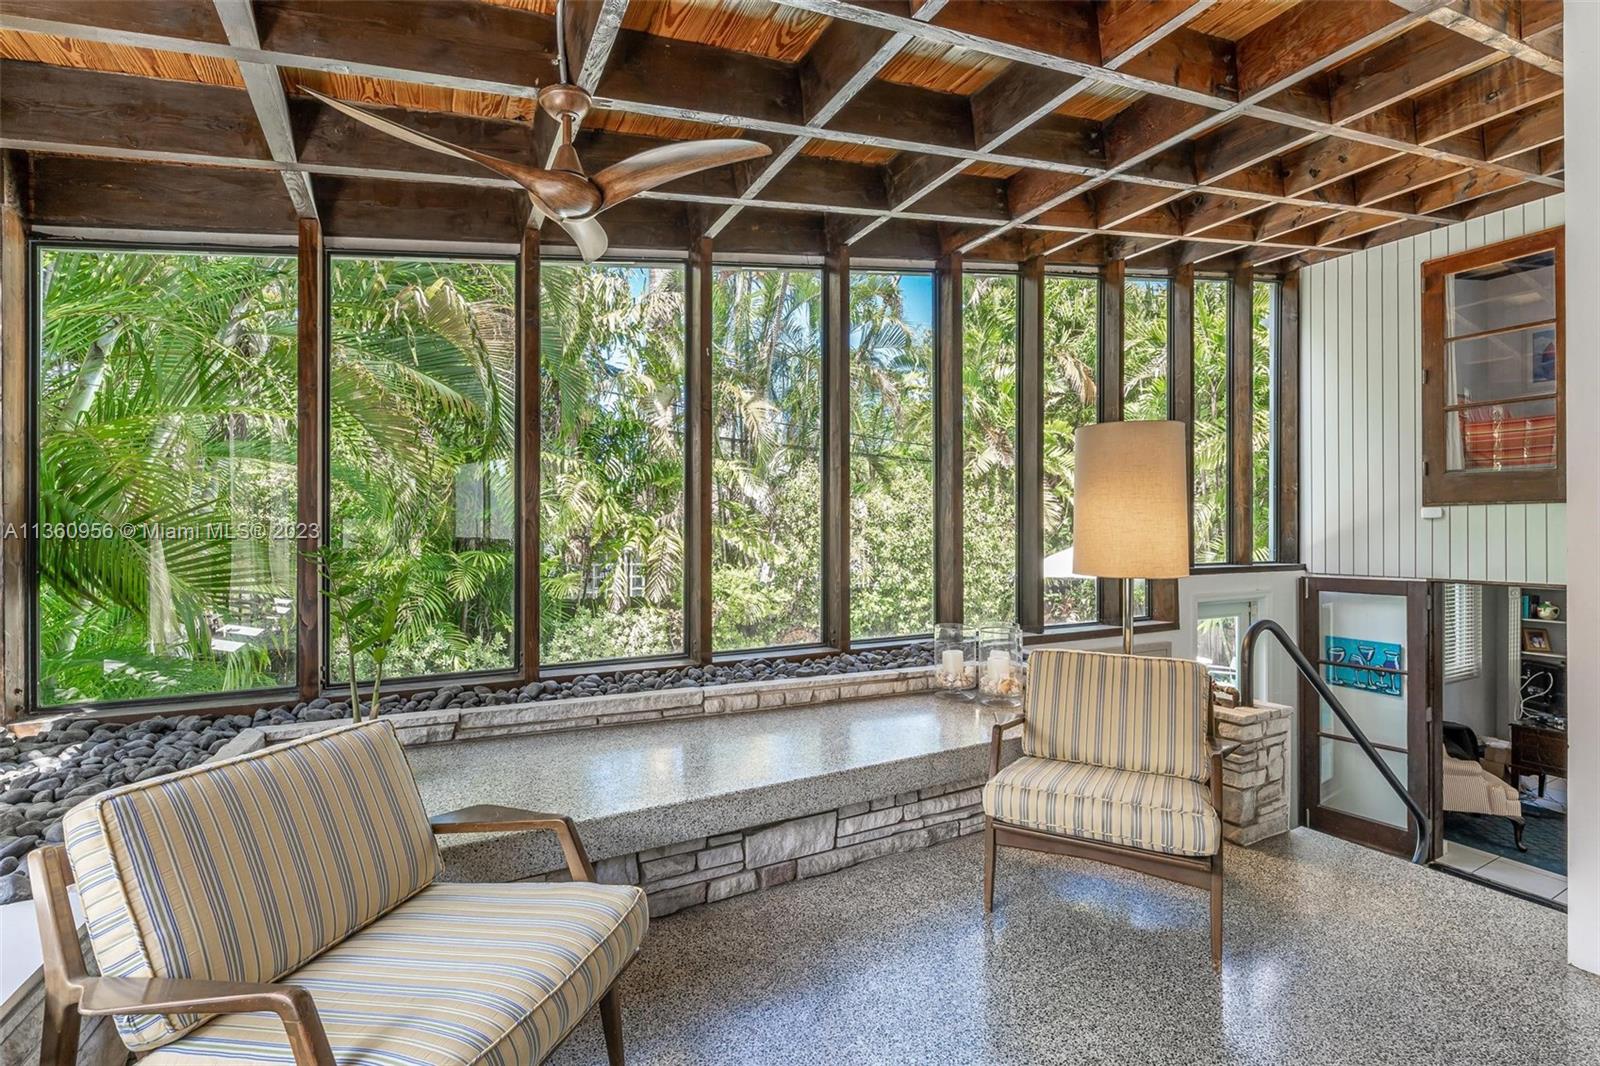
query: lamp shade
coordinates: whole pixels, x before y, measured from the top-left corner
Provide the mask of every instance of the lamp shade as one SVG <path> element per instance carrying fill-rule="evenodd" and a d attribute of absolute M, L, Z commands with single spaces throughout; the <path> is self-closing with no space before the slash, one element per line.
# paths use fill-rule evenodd
<path fill-rule="evenodd" d="M 1073 570 L 1083 575 L 1111 578 L 1173 578 L 1189 575 L 1191 565 L 1187 439 L 1184 423 L 1174 421 L 1121 421 L 1086 425 L 1076 432 L 1075 447 Z"/>

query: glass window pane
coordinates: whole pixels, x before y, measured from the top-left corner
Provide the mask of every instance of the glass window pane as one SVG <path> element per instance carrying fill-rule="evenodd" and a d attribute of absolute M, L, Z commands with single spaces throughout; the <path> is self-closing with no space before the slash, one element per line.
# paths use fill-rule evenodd
<path fill-rule="evenodd" d="M 1555 275 L 1554 252 L 1546 250 L 1524 257 L 1454 274 L 1449 277 L 1447 286 L 1449 309 L 1446 328 L 1447 338 L 1539 322 L 1549 322 L 1555 319 Z"/>
<path fill-rule="evenodd" d="M 288 685 L 295 679 L 296 465 L 296 262 L 292 257 L 45 249 L 40 254 L 37 384 L 38 651 L 40 705 L 228 692 Z"/>
<path fill-rule="evenodd" d="M 1453 471 L 1551 468 L 1555 465 L 1557 430 L 1556 402 L 1554 398 L 1520 403 L 1484 405 L 1446 411 L 1448 468 Z"/>
<path fill-rule="evenodd" d="M 1165 279 L 1129 278 L 1125 285 L 1124 330 L 1124 419 L 1129 420 L 1164 420 L 1169 418 L 1168 389 L 1169 352 L 1169 307 L 1170 285 Z"/>
<path fill-rule="evenodd" d="M 851 274 L 851 631 L 854 639 L 931 633 L 933 617 L 932 275 L 865 272 Z"/>
<path fill-rule="evenodd" d="M 1095 580 L 1073 576 L 1071 556 L 1074 435 L 1079 427 L 1097 420 L 1098 318 L 1098 280 L 1092 277 L 1047 276 L 1044 288 L 1044 368 L 1043 487 L 1045 623 L 1050 624 L 1091 621 L 1099 617 Z"/>
<path fill-rule="evenodd" d="M 676 267 L 544 263 L 541 269 L 541 662 L 552 663 L 675 654 L 683 650 L 682 526 L 684 494 L 684 271 Z"/>
<path fill-rule="evenodd" d="M 713 645 L 718 651 L 813 643 L 821 640 L 821 277 L 818 271 L 763 269 L 717 269 L 713 297 Z"/>
<path fill-rule="evenodd" d="M 965 576 L 964 603 L 966 618 L 975 622 L 1014 621 L 1016 614 L 1016 420 L 1017 330 L 1016 307 L 1018 283 L 1014 275 L 968 275 L 963 278 L 963 375 Z"/>
<path fill-rule="evenodd" d="M 1322 807 L 1402 828 L 1409 824 L 1406 808 L 1365 753 L 1352 741 L 1323 738 L 1319 739 L 1319 794 Z M 1407 779 L 1407 756 L 1401 753 L 1380 749 L 1379 755 L 1402 783 Z"/>
<path fill-rule="evenodd" d="M 1196 563 L 1226 563 L 1228 559 L 1228 448 L 1229 424 L 1228 353 L 1228 314 L 1231 286 L 1227 280 L 1197 279 L 1194 286 L 1193 506 L 1194 510 L 1193 551 Z"/>
<path fill-rule="evenodd" d="M 349 641 L 364 642 L 391 603 L 398 625 L 381 674 L 395 678 L 514 667 L 515 602 L 516 270 L 510 262 L 335 257 L 332 261 L 330 315 L 330 664 L 334 679 L 347 677 Z M 361 677 L 373 677 L 380 667 L 370 653 L 360 653 L 355 666 Z"/>
<path fill-rule="evenodd" d="M 1456 404 L 1511 400 L 1554 395 L 1556 391 L 1557 339 L 1556 327 L 1552 324 L 1510 330 L 1451 342 L 1446 345 L 1446 361 L 1449 379 L 1446 403 Z"/>
<path fill-rule="evenodd" d="M 1253 536 L 1251 558 L 1256 561 L 1275 560 L 1276 495 L 1274 491 L 1275 455 L 1277 447 L 1276 391 L 1273 387 L 1274 373 L 1277 358 L 1275 325 L 1279 287 L 1276 283 L 1255 282 L 1252 293 L 1252 423 L 1251 433 L 1253 496 L 1252 510 Z"/>

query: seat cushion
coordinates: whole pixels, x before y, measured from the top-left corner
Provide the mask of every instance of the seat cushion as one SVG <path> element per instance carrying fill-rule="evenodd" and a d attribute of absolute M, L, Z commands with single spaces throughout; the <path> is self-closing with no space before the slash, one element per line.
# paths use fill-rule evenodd
<path fill-rule="evenodd" d="M 339 1066 L 464 1066 L 477 1063 L 531 1064 L 540 1062 L 583 1017 L 637 951 L 649 921 L 643 892 L 636 887 L 577 883 L 523 883 L 482 885 L 436 884 L 284 979 L 311 992 Z M 281 1024 L 270 1014 L 221 1016 L 141 1060 L 141 1066 L 193 1066 L 198 1063 L 293 1063 Z"/>
<path fill-rule="evenodd" d="M 108 791 L 74 808 L 64 820 L 65 838 L 97 964 L 108 976 L 167 977 L 257 982 L 277 980 L 415 894 L 434 880 L 439 868 L 438 850 L 406 759 L 389 722 L 377 721 L 336 729 L 241 757 Z M 116 1019 L 124 1040 L 135 1052 L 156 1048 L 200 1023 L 196 1016 L 140 1015 Z"/>
<path fill-rule="evenodd" d="M 1024 756 L 1002 769 L 983 789 L 984 808 L 987 815 L 1011 825 L 1148 851 L 1191 856 L 1215 855 L 1220 843 L 1220 823 L 1207 786 L 1188 778 L 1152 774 Z"/>
<path fill-rule="evenodd" d="M 1030 654 L 1022 750 L 1029 756 L 1207 781 L 1209 777 L 1207 738 L 1210 679 L 1203 666 L 1195 661 L 1043 648 Z"/>

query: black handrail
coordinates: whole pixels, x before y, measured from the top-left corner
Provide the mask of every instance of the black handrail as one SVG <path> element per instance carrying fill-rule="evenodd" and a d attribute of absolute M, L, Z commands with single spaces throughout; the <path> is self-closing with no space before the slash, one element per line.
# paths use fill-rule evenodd
<path fill-rule="evenodd" d="M 1261 619 L 1250 626 L 1241 641 L 1239 686 L 1241 706 L 1252 706 L 1252 677 L 1251 660 L 1256 640 L 1264 633 L 1272 633 L 1300 672 L 1329 706 L 1355 742 L 1374 764 L 1382 776 L 1403 802 L 1416 826 L 1417 836 L 1412 861 L 1418 864 L 1426 863 L 1430 836 L 1426 815 L 1341 704 L 1323 677 L 1280 625 L 1271 619 Z"/>

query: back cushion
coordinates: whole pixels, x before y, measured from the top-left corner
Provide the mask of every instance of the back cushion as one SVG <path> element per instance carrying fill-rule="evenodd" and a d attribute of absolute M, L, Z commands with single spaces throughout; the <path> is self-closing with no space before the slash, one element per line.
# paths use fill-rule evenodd
<path fill-rule="evenodd" d="M 408 764 L 389 722 L 347 726 L 241 757 L 103 793 L 71 810 L 64 822 L 66 842 L 99 971 L 109 976 L 190 978 L 255 982 L 276 981 L 433 882 L 440 868 L 437 849 Z M 193 1016 L 140 1015 L 116 1020 L 129 1049 L 142 1052 L 174 1040 L 203 1020 Z"/>
<path fill-rule="evenodd" d="M 1025 755 L 1208 781 L 1209 771 L 1206 743 L 1210 679 L 1203 666 L 1195 661 L 1044 649 L 1031 653 L 1022 747 Z"/>

